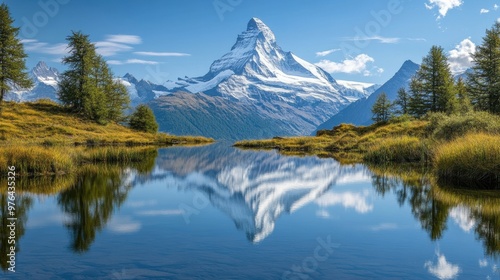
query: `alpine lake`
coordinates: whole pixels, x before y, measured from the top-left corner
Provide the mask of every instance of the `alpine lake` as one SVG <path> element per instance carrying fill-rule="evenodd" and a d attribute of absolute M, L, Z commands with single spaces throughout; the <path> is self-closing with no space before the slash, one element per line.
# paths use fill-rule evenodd
<path fill-rule="evenodd" d="M 500 193 L 486 190 L 469 191 L 436 183 L 425 168 L 416 166 L 379 167 L 359 164 L 343 165 L 333 159 L 313 156 L 284 156 L 274 151 L 250 151 L 233 148 L 230 143 L 217 143 L 207 146 L 152 149 L 142 161 L 129 165 L 94 165 L 83 168 L 76 174 L 52 177 L 16 178 L 15 272 L 9 271 L 9 219 L 6 189 L 0 194 L 2 219 L 0 260 L 3 271 L 0 275 L 1 279 L 494 279 L 500 277 Z M 8 186 L 5 180 L 0 185 Z"/>

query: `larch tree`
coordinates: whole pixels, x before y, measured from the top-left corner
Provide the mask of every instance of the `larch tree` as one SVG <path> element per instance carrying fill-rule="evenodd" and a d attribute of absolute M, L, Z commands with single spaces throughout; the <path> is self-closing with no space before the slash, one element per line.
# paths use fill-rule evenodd
<path fill-rule="evenodd" d="M 103 124 L 112 121 L 118 122 L 124 120 L 123 112 L 128 106 L 130 102 L 128 94 L 124 85 L 113 79 L 113 75 L 103 57 L 96 52 L 95 45 L 91 43 L 88 37 L 80 32 L 74 32 L 68 38 L 69 55 L 63 58 L 63 63 L 68 65 L 69 69 L 62 74 L 62 78 L 59 87 L 59 97 L 61 101 L 75 112 L 87 118 Z"/>
<path fill-rule="evenodd" d="M 454 92 L 454 81 L 450 69 L 446 55 L 442 47 L 436 46 L 432 46 L 427 56 L 424 57 L 420 68 L 415 75 L 411 82 L 410 87 L 413 97 L 413 102 L 421 102 L 421 104 L 411 104 L 414 107 L 420 107 L 418 105 L 426 112 L 446 112 L 450 113 L 454 108 L 456 100 Z M 423 112 L 417 112 L 420 114 Z"/>
<path fill-rule="evenodd" d="M 372 108 L 373 118 L 372 118 L 376 123 L 383 122 L 387 122 L 391 116 L 392 112 L 392 104 L 388 98 L 385 92 L 382 92 L 377 98 Z"/>
<path fill-rule="evenodd" d="M 474 63 L 472 71 L 468 76 L 468 80 L 467 84 L 472 103 L 476 109 L 487 111 L 493 113 L 500 114 L 500 23 L 496 22 L 491 29 L 487 30 L 485 36 L 481 45 L 476 47 L 476 52 L 472 56 Z"/>
<path fill-rule="evenodd" d="M 395 101 L 394 100 L 394 105 L 397 105 L 399 108 L 400 109 L 396 112 L 403 115 L 404 115 L 409 113 L 408 109 L 409 95 L 405 88 L 400 88 L 397 93 L 397 97 Z"/>
<path fill-rule="evenodd" d="M 18 37 L 19 32 L 19 28 L 13 26 L 14 22 L 10 15 L 9 9 L 6 4 L 1 4 L 0 7 L 0 111 L 1 113 L 2 104 L 6 93 L 14 88 L 23 89 L 32 87 L 33 83 L 26 71 L 25 60 L 27 56 L 24 51 L 23 45 L 21 41 Z"/>

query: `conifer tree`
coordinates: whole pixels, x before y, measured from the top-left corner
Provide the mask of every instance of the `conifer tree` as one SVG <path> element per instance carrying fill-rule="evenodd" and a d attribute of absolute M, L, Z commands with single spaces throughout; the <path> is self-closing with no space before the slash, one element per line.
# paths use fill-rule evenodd
<path fill-rule="evenodd" d="M 61 81 L 59 85 L 59 97 L 61 101 L 75 112 L 85 117 L 93 120 L 99 123 L 103 124 L 109 121 L 123 121 L 123 112 L 128 106 L 130 101 L 126 88 L 120 83 L 114 80 L 112 73 L 107 64 L 102 56 L 97 54 L 94 44 L 91 43 L 88 37 L 80 32 L 74 32 L 67 38 L 70 51 L 69 55 L 63 59 L 63 63 L 68 65 L 69 69 L 63 73 Z"/>
<path fill-rule="evenodd" d="M 405 88 L 400 88 L 397 93 L 397 97 L 395 101 L 394 102 L 395 105 L 399 106 L 399 110 L 397 110 L 397 113 L 404 115 L 409 113 L 408 109 L 409 95 Z"/>
<path fill-rule="evenodd" d="M 19 28 L 13 27 L 13 20 L 10 15 L 7 5 L 3 3 L 0 6 L 0 113 L 5 95 L 12 87 L 23 88 L 23 89 L 32 87 L 33 84 L 26 71 L 25 60 L 27 56 L 24 51 L 23 45 L 18 37 L 19 32 Z"/>
<path fill-rule="evenodd" d="M 461 77 L 457 80 L 457 82 L 455 86 L 455 90 L 457 95 L 457 99 L 456 112 L 461 114 L 465 114 L 473 110 L 472 106 L 467 89 L 467 87 L 465 83 Z"/>
<path fill-rule="evenodd" d="M 156 121 L 155 117 L 152 111 L 148 106 L 142 104 L 139 105 L 131 116 L 129 122 L 129 126 L 134 129 L 141 131 L 152 133 L 156 133 L 158 130 L 158 125 Z"/>
<path fill-rule="evenodd" d="M 454 84 L 453 79 L 446 56 L 442 47 L 437 46 L 433 46 L 429 52 L 428 55 L 423 58 L 421 66 L 411 83 L 410 87 L 412 94 L 413 101 L 412 107 L 422 109 L 426 112 L 446 112 L 450 113 L 453 109 L 455 98 L 453 86 Z M 422 115 L 422 110 L 417 110 L 418 115 Z M 415 104 L 415 102 L 420 102 L 420 104 Z"/>
<path fill-rule="evenodd" d="M 475 64 L 472 68 L 472 72 L 468 75 L 468 89 L 470 93 L 472 104 L 478 109 L 488 111 L 492 113 L 500 114 L 500 23 L 496 22 L 491 29 L 486 31 L 486 34 L 481 45 L 476 47 L 476 52 L 471 55 Z"/>
<path fill-rule="evenodd" d="M 388 98 L 385 92 L 382 92 L 377 98 L 377 99 L 372 108 L 373 118 L 372 118 L 376 123 L 388 121 L 392 113 L 392 104 Z"/>

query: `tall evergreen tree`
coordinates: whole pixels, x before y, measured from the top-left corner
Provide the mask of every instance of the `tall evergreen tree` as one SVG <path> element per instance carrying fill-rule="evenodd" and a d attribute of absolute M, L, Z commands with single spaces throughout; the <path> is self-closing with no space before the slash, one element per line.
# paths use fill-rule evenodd
<path fill-rule="evenodd" d="M 410 87 L 411 91 L 408 100 L 408 113 L 413 116 L 419 118 L 426 114 L 430 107 L 429 101 L 424 95 L 424 91 L 420 89 L 421 84 L 417 81 L 416 77 L 412 77 L 410 83 Z"/>
<path fill-rule="evenodd" d="M 392 104 L 388 98 L 385 92 L 382 92 L 377 98 L 377 99 L 372 108 L 373 117 L 372 119 L 376 122 L 384 122 L 388 121 L 392 113 Z"/>
<path fill-rule="evenodd" d="M 410 85 L 410 87 L 413 97 L 413 101 L 423 102 L 420 104 L 425 111 L 440 112 L 451 112 L 454 106 L 455 98 L 453 86 L 454 84 L 453 79 L 446 56 L 442 47 L 437 46 L 433 46 L 426 57 L 423 58 L 421 66 Z M 414 107 L 418 107 L 417 104 L 413 104 Z"/>
<path fill-rule="evenodd" d="M 468 94 L 467 87 L 465 83 L 462 78 L 461 76 L 457 81 L 456 85 L 455 86 L 455 90 L 457 95 L 457 99 L 456 112 L 461 114 L 465 114 L 473 110 L 472 105 Z"/>
<path fill-rule="evenodd" d="M 20 88 L 28 88 L 32 86 L 32 82 L 26 71 L 25 61 L 26 55 L 21 41 L 17 38 L 19 33 L 19 28 L 13 27 L 13 19 L 11 18 L 9 10 L 6 4 L 2 3 L 0 6 L 0 113 L 2 106 L 3 100 L 7 91 L 11 90 L 13 86 Z"/>
<path fill-rule="evenodd" d="M 476 52 L 472 56 L 475 64 L 472 68 L 472 72 L 468 75 L 468 89 L 470 93 L 472 102 L 475 107 L 480 110 L 485 110 L 493 113 L 500 114 L 500 23 L 496 22 L 491 29 L 486 31 L 486 35 L 483 39 L 482 45 L 476 47 Z"/>
<path fill-rule="evenodd" d="M 69 69 L 62 74 L 62 79 L 59 85 L 59 97 L 62 102 L 76 112 L 87 118 L 94 120 L 99 123 L 105 123 L 109 121 L 119 121 L 123 120 L 123 111 L 128 107 L 130 100 L 125 87 L 121 84 L 113 79 L 112 73 L 102 56 L 97 54 L 94 44 L 91 43 L 88 37 L 80 32 L 74 32 L 67 38 L 70 53 L 67 57 L 63 58 L 63 63 L 68 65 Z"/>
<path fill-rule="evenodd" d="M 409 113 L 408 109 L 409 95 L 405 88 L 400 88 L 397 93 L 397 97 L 395 101 L 394 102 L 395 105 L 399 106 L 399 111 L 398 109 L 397 113 L 402 114 L 407 114 Z"/>

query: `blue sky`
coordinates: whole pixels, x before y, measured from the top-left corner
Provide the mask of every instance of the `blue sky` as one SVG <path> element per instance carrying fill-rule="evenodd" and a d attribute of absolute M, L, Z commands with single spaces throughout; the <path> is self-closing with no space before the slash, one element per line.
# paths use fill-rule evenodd
<path fill-rule="evenodd" d="M 245 30 L 248 21 L 253 17 L 261 18 L 274 32 L 279 45 L 286 51 L 290 51 L 302 58 L 323 67 L 337 79 L 382 83 L 389 79 L 407 58 L 419 63 L 433 45 L 440 45 L 448 52 L 453 70 L 458 72 L 470 65 L 470 54 L 481 41 L 486 29 L 490 28 L 500 16 L 500 0 L 387 0 L 380 1 L 362 0 L 337 1 L 329 0 L 308 1 L 300 0 L 279 1 L 263 0 L 150 0 L 146 1 L 130 0 L 43 0 L 35 1 L 5 0 L 18 27 L 28 55 L 27 66 L 31 68 L 42 59 L 49 65 L 63 70 L 60 60 L 65 54 L 65 38 L 74 30 L 88 34 L 112 68 L 115 76 L 121 76 L 128 72 L 139 78 L 145 78 L 159 84 L 185 76 L 194 77 L 205 75 L 211 63 L 230 50 L 238 34 Z"/>

